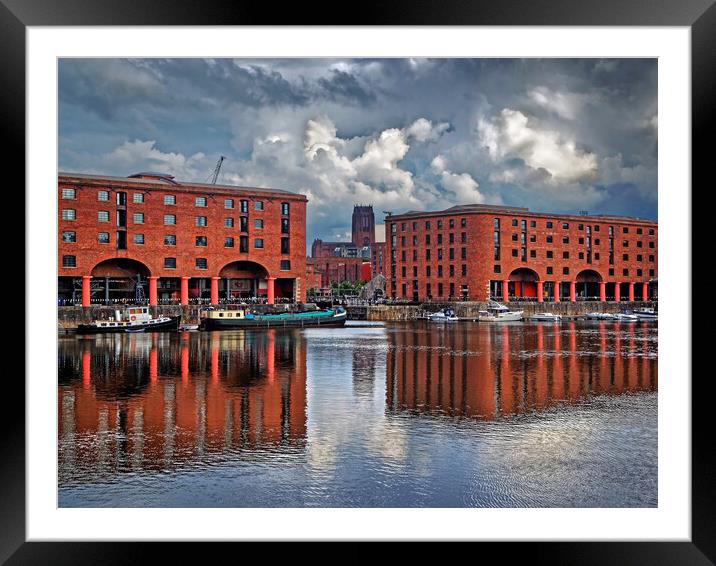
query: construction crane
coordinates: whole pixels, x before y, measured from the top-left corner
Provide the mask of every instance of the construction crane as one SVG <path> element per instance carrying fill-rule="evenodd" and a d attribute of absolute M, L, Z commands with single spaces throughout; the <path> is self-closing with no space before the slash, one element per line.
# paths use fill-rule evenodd
<path fill-rule="evenodd" d="M 221 166 L 226 157 L 222 155 L 218 161 L 212 176 L 211 183 L 212 184 L 216 184 L 220 172 Z"/>

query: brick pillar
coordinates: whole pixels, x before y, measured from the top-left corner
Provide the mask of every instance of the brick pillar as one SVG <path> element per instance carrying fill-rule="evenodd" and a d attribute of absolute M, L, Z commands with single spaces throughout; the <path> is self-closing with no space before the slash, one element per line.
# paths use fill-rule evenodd
<path fill-rule="evenodd" d="M 275 291 L 274 287 L 275 277 L 267 277 L 267 304 L 275 304 Z"/>
<path fill-rule="evenodd" d="M 503 296 L 503 302 L 507 303 L 509 300 L 509 292 L 508 285 L 509 281 L 507 280 L 503 280 L 502 284 Z"/>
<path fill-rule="evenodd" d="M 90 307 L 90 281 L 92 278 L 92 276 L 86 276 L 82 276 L 82 307 Z"/>
<path fill-rule="evenodd" d="M 555 280 L 554 284 L 554 288 L 553 292 L 554 300 L 555 303 L 560 302 L 560 282 Z"/>
<path fill-rule="evenodd" d="M 648 283 L 643 281 L 642 286 L 642 300 L 646 302 L 647 300 L 648 302 Z"/>
<path fill-rule="evenodd" d="M 600 301 L 605 303 L 606 299 L 606 282 L 603 281 L 599 283 Z"/>
<path fill-rule="evenodd" d="M 628 286 L 628 300 L 632 303 L 635 299 L 634 287 L 634 283 L 629 281 Z"/>
<path fill-rule="evenodd" d="M 615 302 L 619 302 L 621 300 L 620 293 L 620 282 L 615 282 L 614 287 L 614 298 Z"/>
<path fill-rule="evenodd" d="M 189 281 L 190 277 L 181 277 L 180 297 L 180 301 L 181 305 L 186 306 L 189 304 Z"/>
<path fill-rule="evenodd" d="M 211 295 L 210 301 L 212 305 L 217 305 L 219 302 L 218 285 L 219 277 L 211 277 L 210 297 Z"/>
<path fill-rule="evenodd" d="M 542 301 L 543 303 L 543 283 L 542 281 L 538 281 L 536 285 L 537 285 L 537 301 L 541 303 Z"/>
<path fill-rule="evenodd" d="M 148 276 L 149 284 L 149 306 L 157 306 L 158 302 L 157 293 L 157 286 L 158 276 Z"/>
<path fill-rule="evenodd" d="M 570 301 L 572 302 L 576 302 L 576 281 L 570 281 Z"/>

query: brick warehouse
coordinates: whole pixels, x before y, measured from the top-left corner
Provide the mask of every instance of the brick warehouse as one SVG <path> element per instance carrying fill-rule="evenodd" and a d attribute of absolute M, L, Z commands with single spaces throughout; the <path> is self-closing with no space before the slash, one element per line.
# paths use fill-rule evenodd
<path fill-rule="evenodd" d="M 58 178 L 58 292 L 60 303 L 81 301 L 84 307 L 94 303 L 146 300 L 152 305 L 163 303 L 218 302 L 255 297 L 272 304 L 278 299 L 303 302 L 306 293 L 301 280 L 306 270 L 306 196 L 281 190 L 178 182 L 171 176 L 158 173 L 140 173 L 126 178 L 68 173 L 59 173 Z"/>
<path fill-rule="evenodd" d="M 500 300 L 568 301 L 587 300 L 613 301 L 655 298 L 657 275 L 657 222 L 628 217 L 599 215 L 555 215 L 531 212 L 526 208 L 484 205 L 463 205 L 436 212 L 413 212 L 387 216 L 385 220 L 389 255 L 386 259 L 386 295 L 398 299 L 427 300 L 463 299 L 483 301 L 489 298 Z"/>

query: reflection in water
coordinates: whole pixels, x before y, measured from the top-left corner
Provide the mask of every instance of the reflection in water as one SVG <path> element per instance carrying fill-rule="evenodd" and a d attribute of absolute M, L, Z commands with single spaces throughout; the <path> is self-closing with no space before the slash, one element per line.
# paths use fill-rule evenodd
<path fill-rule="evenodd" d="M 139 469 L 162 470 L 213 454 L 221 455 L 233 450 L 271 448 L 276 445 L 300 445 L 306 435 L 306 364 L 304 343 L 299 333 L 270 331 L 258 333 L 228 332 L 165 334 L 111 334 L 81 339 L 61 339 L 59 362 L 59 392 L 60 482 L 69 481 L 80 472 L 92 474 Z"/>
<path fill-rule="evenodd" d="M 443 332 L 428 331 L 418 332 L 408 326 L 389 334 L 390 349 L 386 363 L 387 371 L 386 405 L 388 411 L 431 412 L 489 420 L 527 412 L 544 410 L 557 403 L 575 401 L 591 395 L 657 390 L 657 355 L 654 325 L 648 322 L 621 324 L 602 321 L 593 325 L 576 327 L 577 323 L 528 325 L 522 324 L 482 325 L 478 330 L 475 325 L 462 324 Z"/>

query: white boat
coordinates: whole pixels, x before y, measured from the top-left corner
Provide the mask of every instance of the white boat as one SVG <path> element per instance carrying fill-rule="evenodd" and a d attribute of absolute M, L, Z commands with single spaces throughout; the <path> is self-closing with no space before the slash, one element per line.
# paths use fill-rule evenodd
<path fill-rule="evenodd" d="M 633 312 L 639 320 L 658 320 L 658 314 L 655 309 L 646 307 L 641 307 L 643 308 L 638 308 L 633 310 Z"/>
<path fill-rule="evenodd" d="M 542 313 L 537 313 L 531 316 L 530 319 L 532 321 L 558 322 L 562 320 L 562 316 L 561 315 L 548 312 Z"/>
<path fill-rule="evenodd" d="M 621 321 L 636 321 L 637 319 L 637 315 L 633 314 L 625 313 L 618 313 L 614 315 L 614 318 Z"/>
<path fill-rule="evenodd" d="M 445 308 L 435 313 L 428 315 L 428 319 L 432 322 L 457 322 L 459 319 L 455 314 L 453 310 L 449 308 Z"/>
<path fill-rule="evenodd" d="M 152 332 L 156 331 L 177 330 L 180 324 L 181 316 L 152 316 L 148 307 L 144 306 L 126 307 L 122 310 L 115 310 L 115 316 L 111 319 L 95 320 L 91 323 L 78 325 L 77 334 L 87 334 L 121 332 L 131 333 L 147 331 Z"/>
<path fill-rule="evenodd" d="M 615 320 L 615 315 L 610 313 L 592 312 L 585 315 L 587 319 L 596 320 Z"/>
<path fill-rule="evenodd" d="M 198 330 L 199 326 L 198 324 L 181 324 L 179 328 L 180 331 L 189 331 Z"/>
<path fill-rule="evenodd" d="M 524 311 L 510 311 L 509 308 L 502 304 L 495 301 L 490 300 L 486 310 L 482 310 L 478 312 L 477 320 L 483 322 L 500 322 L 517 321 L 522 320 Z"/>

